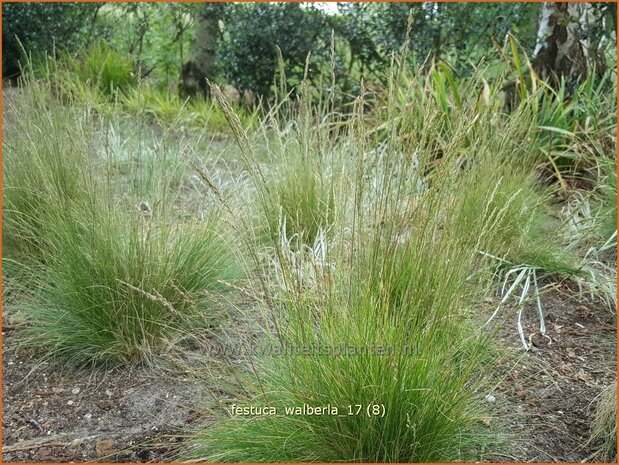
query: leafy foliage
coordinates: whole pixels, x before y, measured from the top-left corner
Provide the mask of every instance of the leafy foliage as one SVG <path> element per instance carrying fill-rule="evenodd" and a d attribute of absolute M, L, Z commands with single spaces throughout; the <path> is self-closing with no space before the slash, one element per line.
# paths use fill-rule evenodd
<path fill-rule="evenodd" d="M 297 3 L 268 4 L 264 3 L 230 4 L 227 12 L 222 41 L 218 56 L 222 74 L 232 83 L 240 89 L 249 89 L 260 95 L 269 96 L 273 93 L 272 87 L 277 68 L 277 46 L 280 49 L 288 79 L 299 82 L 303 76 L 306 60 L 310 51 L 315 58 L 320 52 L 319 46 L 321 38 L 324 51 L 326 27 L 324 17 L 316 10 L 312 8 L 304 9 Z"/>
<path fill-rule="evenodd" d="M 92 46 L 84 56 L 71 61 L 70 66 L 70 70 L 76 73 L 79 79 L 84 82 L 88 82 L 96 87 L 104 94 L 110 95 L 118 91 L 125 91 L 136 84 L 137 80 L 135 75 L 133 62 L 130 56 L 121 54 L 113 51 L 105 43 L 99 42 Z"/>
<path fill-rule="evenodd" d="M 25 3 L 8 3 L 2 5 L 2 53 L 3 77 L 17 77 L 20 73 L 19 61 L 25 62 L 20 43 L 24 46 L 26 51 L 42 55 L 52 52 L 54 47 L 73 51 L 84 45 L 94 25 L 94 21 L 102 4 L 94 2 L 86 4 L 69 2 L 63 3 L 52 3 L 29 2 Z"/>
<path fill-rule="evenodd" d="M 497 51 L 506 44 L 508 34 L 517 37 L 526 55 L 532 53 L 536 44 L 539 4 L 531 3 L 403 3 L 399 2 L 375 3 L 338 3 L 338 13 L 328 14 L 310 3 L 240 3 L 195 5 L 190 3 L 129 3 L 111 4 L 44 4 L 30 3 L 4 5 L 3 33 L 5 76 L 20 73 L 16 65 L 21 54 L 13 35 L 18 34 L 28 51 L 41 54 L 49 53 L 54 44 L 73 53 L 95 40 L 102 40 L 117 52 L 130 55 L 142 77 L 152 78 L 159 89 L 175 88 L 183 66 L 189 62 L 201 22 L 200 15 L 216 7 L 220 35 L 214 34 L 209 46 L 216 55 L 217 72 L 209 71 L 209 79 L 234 85 L 240 90 L 251 90 L 255 95 L 270 98 L 274 93 L 273 81 L 278 69 L 278 46 L 286 73 L 288 90 L 295 90 L 305 73 L 315 87 L 326 86 L 325 79 L 332 71 L 343 94 L 356 95 L 359 82 L 385 84 L 391 53 L 400 51 L 406 41 L 409 18 L 411 22 L 408 61 L 417 64 L 446 60 L 458 75 L 468 75 L 481 60 L 498 58 Z M 613 42 L 612 19 L 616 13 L 615 5 L 601 4 L 590 7 L 597 18 L 603 19 L 582 33 L 582 39 L 604 56 L 601 63 L 614 59 L 607 53 L 608 43 Z M 329 49 L 334 31 L 334 55 Z"/>
<path fill-rule="evenodd" d="M 143 76 L 151 76 L 153 72 L 162 86 L 167 89 L 169 82 L 177 80 L 182 66 L 188 57 L 190 44 L 194 36 L 194 18 L 195 4 L 187 3 L 126 3 L 108 4 L 102 9 L 96 31 L 97 38 L 111 44 L 113 48 L 121 53 L 130 54 Z"/>
<path fill-rule="evenodd" d="M 501 41 L 507 32 L 517 32 L 528 38 L 527 47 L 533 50 L 535 29 L 531 27 L 537 12 L 537 6 L 525 3 L 505 4 L 480 3 L 475 5 L 452 3 L 434 3 L 430 2 L 413 4 L 397 3 L 342 3 L 340 7 L 342 12 L 338 30 L 350 45 L 353 57 L 361 62 L 363 66 L 374 72 L 379 72 L 380 67 L 384 68 L 385 62 L 393 52 L 398 52 L 404 44 L 407 34 L 407 22 L 410 15 L 412 22 L 410 50 L 414 58 L 420 63 L 429 56 L 437 59 L 446 58 L 459 71 L 470 70 L 471 62 L 476 63 L 493 49 L 492 39 Z"/>

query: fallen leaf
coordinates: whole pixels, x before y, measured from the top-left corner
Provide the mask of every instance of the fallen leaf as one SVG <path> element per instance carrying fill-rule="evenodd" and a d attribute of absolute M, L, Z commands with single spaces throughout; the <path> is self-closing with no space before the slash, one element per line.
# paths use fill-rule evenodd
<path fill-rule="evenodd" d="M 558 369 L 561 373 L 565 375 L 569 375 L 573 373 L 575 371 L 574 370 L 571 364 L 563 364 L 559 366 Z"/>
<path fill-rule="evenodd" d="M 99 457 L 111 454 L 114 450 L 115 442 L 111 439 L 105 439 L 98 442 L 95 447 L 95 451 L 98 457 Z"/>

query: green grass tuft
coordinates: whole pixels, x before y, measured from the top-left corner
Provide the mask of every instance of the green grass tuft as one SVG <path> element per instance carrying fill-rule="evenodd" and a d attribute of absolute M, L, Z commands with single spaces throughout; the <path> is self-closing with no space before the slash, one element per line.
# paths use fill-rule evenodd
<path fill-rule="evenodd" d="M 241 271 L 232 248 L 233 234 L 224 239 L 224 229 L 217 210 L 211 204 L 201 211 L 201 220 L 191 219 L 192 211 L 178 212 L 174 205 L 175 197 L 170 191 L 178 188 L 170 171 L 170 154 L 180 149 L 168 141 L 152 141 L 153 150 L 134 153 L 145 157 L 130 157 L 131 168 L 125 178 L 117 174 L 118 161 L 126 158 L 130 143 L 110 144 L 109 123 L 77 105 L 70 109 L 61 106 L 47 86 L 48 82 L 31 80 L 20 90 L 23 104 L 11 107 L 9 125 L 13 128 L 4 139 L 3 171 L 5 260 L 10 258 L 17 268 L 31 271 L 19 307 L 29 319 L 26 342 L 65 362 L 88 364 L 108 362 L 138 362 L 149 358 L 180 337 L 191 335 L 193 328 L 210 326 L 225 314 L 212 294 L 222 289 L 226 280 L 240 278 Z M 101 138 L 101 127 L 109 132 Z"/>
<path fill-rule="evenodd" d="M 230 248 L 217 233 L 218 223 L 215 216 L 205 223 L 179 224 L 167 219 L 157 221 L 139 218 L 136 210 L 132 218 L 110 210 L 103 203 L 95 202 L 89 212 L 73 206 L 64 212 L 64 218 L 49 218 L 47 234 L 52 245 L 45 256 L 45 270 L 38 280 L 35 290 L 25 304 L 31 323 L 28 333 L 31 343 L 46 348 L 51 355 L 77 363 L 122 362 L 128 363 L 142 361 L 159 352 L 175 339 L 197 327 L 213 325 L 224 314 L 215 299 L 216 292 L 224 287 L 221 281 L 238 278 L 239 273 L 233 262 Z"/>

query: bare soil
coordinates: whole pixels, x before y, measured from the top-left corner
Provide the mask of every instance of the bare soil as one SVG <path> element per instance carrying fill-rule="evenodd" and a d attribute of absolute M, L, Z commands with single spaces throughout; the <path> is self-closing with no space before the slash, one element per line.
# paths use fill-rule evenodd
<path fill-rule="evenodd" d="M 500 452 L 487 457 L 489 461 L 508 462 L 601 462 L 604 458 L 597 456 L 597 444 L 589 443 L 590 429 L 598 395 L 617 378 L 617 358 L 616 319 L 606 307 L 585 297 L 575 297 L 576 291 L 565 286 L 558 287 L 542 297 L 546 323 L 546 338 L 540 334 L 537 308 L 531 303 L 525 310 L 524 332 L 532 347 L 525 353 L 516 329 L 516 313 L 512 312 L 501 322 L 499 334 L 500 344 L 510 352 L 499 371 L 499 383 L 493 394 L 496 400 L 492 407 L 496 415 L 493 421 L 507 430 L 508 434 Z"/>
<path fill-rule="evenodd" d="M 16 347 L 21 329 L 3 325 L 3 462 L 83 462 L 88 461 L 111 462 L 159 462 L 172 460 L 176 449 L 190 425 L 200 418 L 201 403 L 208 394 L 208 385 L 181 373 L 159 372 L 155 367 L 136 367 L 95 372 L 64 369 L 49 363 L 38 361 L 39 356 L 30 350 Z"/>

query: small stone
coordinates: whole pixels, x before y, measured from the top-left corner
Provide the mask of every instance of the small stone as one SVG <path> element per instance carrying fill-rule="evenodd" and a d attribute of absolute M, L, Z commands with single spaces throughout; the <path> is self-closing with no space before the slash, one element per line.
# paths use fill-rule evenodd
<path fill-rule="evenodd" d="M 107 389 L 106 390 L 105 392 L 106 396 L 111 397 L 113 394 L 111 390 Z"/>
<path fill-rule="evenodd" d="M 67 405 L 71 406 L 72 404 L 73 406 L 74 402 L 73 400 L 69 400 L 67 403 Z"/>
<path fill-rule="evenodd" d="M 493 395 L 489 394 L 488 393 L 485 397 L 486 402 L 490 403 L 494 403 L 496 400 L 496 399 Z"/>
<path fill-rule="evenodd" d="M 87 420 L 91 420 L 92 419 L 92 415 L 91 413 L 87 413 L 82 417 Z"/>
<path fill-rule="evenodd" d="M 75 388 L 71 390 L 73 391 L 71 391 L 73 395 L 79 394 L 80 390 L 80 388 L 78 387 Z"/>
<path fill-rule="evenodd" d="M 52 458 L 52 453 L 51 449 L 44 447 L 43 447 L 38 450 L 38 455 L 37 453 L 38 458 L 43 460 L 46 461 Z"/>

